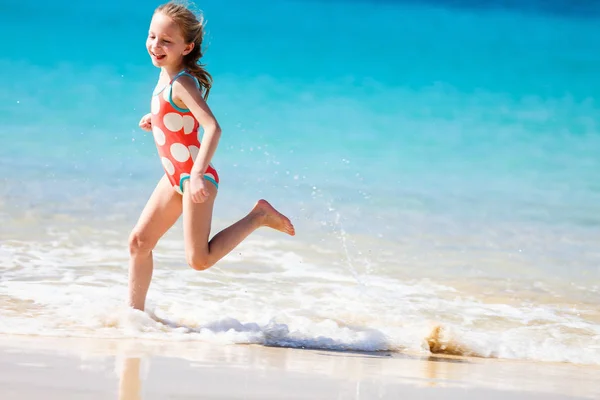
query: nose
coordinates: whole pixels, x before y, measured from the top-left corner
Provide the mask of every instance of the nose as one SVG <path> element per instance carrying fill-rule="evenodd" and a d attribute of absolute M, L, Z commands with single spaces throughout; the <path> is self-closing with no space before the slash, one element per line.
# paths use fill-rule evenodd
<path fill-rule="evenodd" d="M 158 45 L 157 40 L 155 39 L 148 39 L 148 44 L 149 48 L 153 51 L 157 49 Z"/>

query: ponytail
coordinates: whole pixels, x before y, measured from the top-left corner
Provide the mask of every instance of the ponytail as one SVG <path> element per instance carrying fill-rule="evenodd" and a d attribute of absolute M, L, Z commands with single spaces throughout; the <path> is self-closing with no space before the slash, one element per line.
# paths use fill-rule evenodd
<path fill-rule="evenodd" d="M 203 97 L 205 101 L 208 99 L 209 93 L 212 86 L 212 82 L 213 80 L 211 74 L 206 70 L 205 65 L 200 62 L 202 55 L 201 44 L 202 46 L 202 36 L 200 35 L 199 39 L 194 40 L 194 49 L 184 57 L 184 64 L 191 74 L 197 78 L 201 87 L 203 90 Z"/>

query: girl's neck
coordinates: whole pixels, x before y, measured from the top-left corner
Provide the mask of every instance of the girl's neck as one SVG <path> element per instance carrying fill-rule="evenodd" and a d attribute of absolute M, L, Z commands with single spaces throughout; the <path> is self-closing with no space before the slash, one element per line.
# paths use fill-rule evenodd
<path fill-rule="evenodd" d="M 177 66 L 165 66 L 161 68 L 161 73 L 168 77 L 170 81 L 172 79 L 176 76 L 176 75 L 186 68 L 184 64 L 181 64 Z"/>

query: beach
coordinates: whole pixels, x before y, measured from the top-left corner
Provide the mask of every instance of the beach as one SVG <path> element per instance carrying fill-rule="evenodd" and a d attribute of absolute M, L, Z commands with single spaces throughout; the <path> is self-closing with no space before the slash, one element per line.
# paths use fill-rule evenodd
<path fill-rule="evenodd" d="M 208 101 L 223 130 L 212 162 L 220 177 L 211 235 L 243 217 L 262 197 L 292 220 L 297 234 L 293 237 L 261 228 L 210 269 L 198 272 L 187 266 L 181 218 L 157 244 L 145 313 L 128 308 L 129 235 L 163 171 L 152 133 L 139 129 L 140 118 L 149 112 L 159 70 L 151 64 L 145 42 L 156 1 L 108 0 L 98 3 L 23 0 L 0 6 L 0 32 L 8 38 L 0 55 L 0 74 L 5 77 L 0 99 L 0 399 L 133 398 L 342 398 L 597 398 L 600 361 L 600 128 L 599 81 L 600 5 L 562 1 L 482 1 L 286 0 L 276 1 L 208 0 L 196 3 L 206 18 L 205 63 L 214 80 Z"/>
<path fill-rule="evenodd" d="M 337 352 L 263 347 L 251 345 L 213 346 L 200 343 L 158 343 L 121 340 L 101 341 L 90 339 L 12 338 L 2 337 L 0 358 L 1 378 L 0 394 L 3 399 L 116 399 L 123 400 L 200 398 L 205 399 L 389 399 L 402 397 L 432 399 L 463 398 L 568 399 L 596 398 L 600 393 L 596 383 L 599 370 L 564 364 L 541 365 L 536 363 L 507 362 L 459 357 L 423 357 L 385 353 Z"/>

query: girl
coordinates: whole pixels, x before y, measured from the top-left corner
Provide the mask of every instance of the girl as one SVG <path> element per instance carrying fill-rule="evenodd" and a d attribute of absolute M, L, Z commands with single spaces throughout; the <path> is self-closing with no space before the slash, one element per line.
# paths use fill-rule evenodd
<path fill-rule="evenodd" d="M 213 265 L 233 249 L 252 232 L 263 225 L 294 236 L 295 230 L 289 219 L 277 211 L 266 200 L 259 200 L 251 211 L 242 219 L 217 234 L 209 241 L 213 207 L 219 183 L 219 177 L 211 162 L 221 135 L 221 129 L 206 102 L 211 86 L 212 78 L 199 62 L 202 55 L 203 25 L 189 9 L 172 1 L 157 8 L 151 21 L 146 47 L 153 64 L 161 70 L 158 82 L 151 101 L 151 112 L 143 117 L 139 124 L 142 129 L 152 132 L 165 173 L 155 188 L 130 236 L 129 305 L 135 309 L 144 310 L 146 297 L 153 271 L 152 251 L 159 240 L 183 213 L 183 229 L 187 262 L 194 270 L 205 270 Z M 201 146 L 197 136 L 200 125 L 205 130 Z"/>

